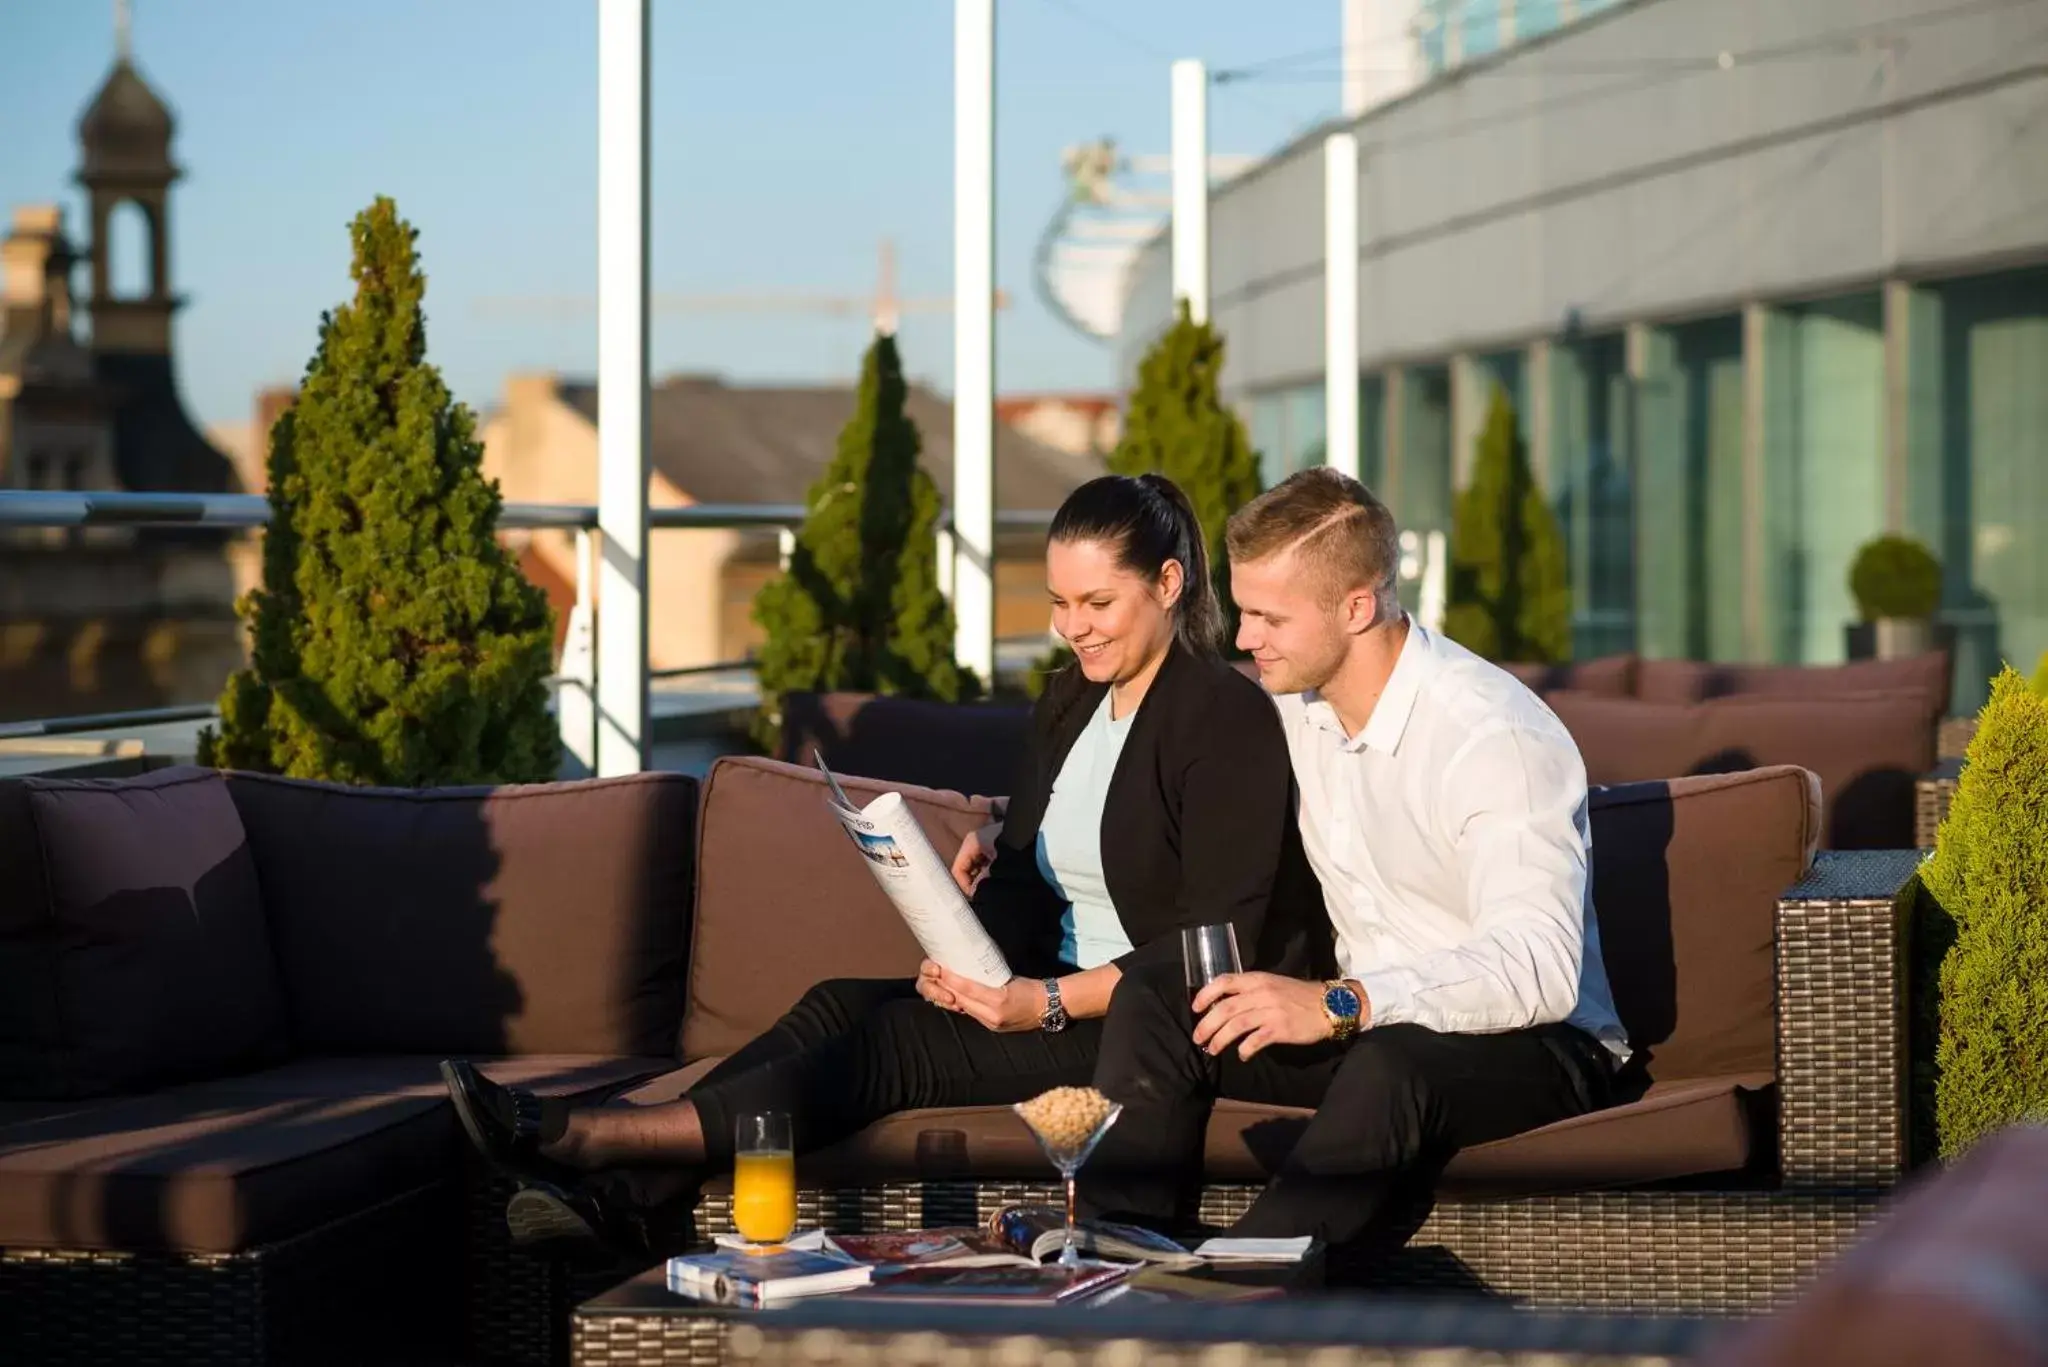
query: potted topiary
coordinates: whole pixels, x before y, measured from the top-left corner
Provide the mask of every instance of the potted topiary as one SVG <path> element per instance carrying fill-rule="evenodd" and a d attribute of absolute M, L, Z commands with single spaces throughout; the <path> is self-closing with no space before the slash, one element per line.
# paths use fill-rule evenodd
<path fill-rule="evenodd" d="M 1889 534 L 1868 541 L 1859 551 L 1849 572 L 1849 586 L 1862 620 L 1848 627 L 1849 658 L 1901 659 L 1925 653 L 1936 646 L 1934 618 L 1941 604 L 1942 570 L 1939 561 L 1924 544 L 1904 536 Z"/>

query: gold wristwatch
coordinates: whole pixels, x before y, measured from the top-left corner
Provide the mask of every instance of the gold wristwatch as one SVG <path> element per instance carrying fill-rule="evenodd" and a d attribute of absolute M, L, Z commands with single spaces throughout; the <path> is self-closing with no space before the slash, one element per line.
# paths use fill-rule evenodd
<path fill-rule="evenodd" d="M 1326 982 L 1323 998 L 1323 1009 L 1330 1024 L 1332 1038 L 1340 1042 L 1348 1041 L 1358 1033 L 1363 1004 L 1358 991 L 1346 980 L 1339 979 Z"/>

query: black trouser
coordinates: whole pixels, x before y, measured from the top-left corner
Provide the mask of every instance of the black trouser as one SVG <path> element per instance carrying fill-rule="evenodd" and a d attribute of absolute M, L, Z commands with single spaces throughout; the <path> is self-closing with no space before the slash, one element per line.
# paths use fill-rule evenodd
<path fill-rule="evenodd" d="M 1268 1047 L 1246 1063 L 1232 1050 L 1215 1059 L 1192 1042 L 1193 1017 L 1180 975 L 1140 972 L 1121 979 L 1106 1019 L 1095 1085 L 1125 1108 L 1080 1176 L 1080 1194 L 1089 1211 L 1164 1227 L 1187 1217 L 1199 1182 L 1207 1117 L 1216 1097 L 1317 1109 L 1305 1126 L 1271 1121 L 1270 1145 L 1248 1132 L 1248 1144 L 1274 1175 L 1232 1232 L 1248 1236 L 1318 1235 L 1332 1246 L 1404 1241 L 1411 1229 L 1398 1228 L 1450 1153 L 1605 1106 L 1611 1099 L 1613 1070 L 1608 1052 L 1583 1031 L 1561 1024 L 1491 1035 L 1445 1034 L 1405 1023 L 1369 1029 L 1348 1043 Z"/>
<path fill-rule="evenodd" d="M 1063 1032 L 993 1032 L 967 1016 L 943 1010 L 918 997 L 913 980 L 838 980 L 818 984 L 766 1032 L 735 1052 L 685 1095 L 698 1108 L 709 1163 L 723 1165 L 732 1159 L 735 1120 L 745 1112 L 780 1111 L 790 1114 L 799 1151 L 821 1148 L 894 1111 L 921 1107 L 1012 1104 L 1061 1085 L 1087 1085 L 1094 1071 L 1103 1021 L 1074 1019 Z"/>

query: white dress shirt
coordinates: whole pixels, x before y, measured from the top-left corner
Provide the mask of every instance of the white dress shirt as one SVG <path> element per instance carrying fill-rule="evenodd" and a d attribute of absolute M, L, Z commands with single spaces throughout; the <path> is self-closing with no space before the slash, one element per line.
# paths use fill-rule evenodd
<path fill-rule="evenodd" d="M 1399 658 L 1367 722 L 1356 736 L 1347 736 L 1330 705 L 1312 692 L 1277 697 L 1300 790 L 1300 825 L 1307 854 L 1322 883 L 1342 974 L 1361 983 L 1369 1003 L 1368 1027 L 1407 1022 L 1450 1033 L 1494 1033 L 1568 1020 L 1624 1059 L 1630 1053 L 1604 970 L 1591 894 L 1591 848 L 1585 771 L 1577 747 L 1556 716 L 1513 676 L 1411 620 Z"/>

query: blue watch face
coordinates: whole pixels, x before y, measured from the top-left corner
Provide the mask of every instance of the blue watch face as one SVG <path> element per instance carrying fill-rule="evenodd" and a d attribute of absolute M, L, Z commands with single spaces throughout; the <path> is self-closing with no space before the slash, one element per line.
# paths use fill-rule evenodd
<path fill-rule="evenodd" d="M 1356 1017 L 1360 1012 L 1362 1004 L 1357 993 L 1349 987 L 1340 985 L 1327 989 L 1324 999 L 1325 1008 L 1330 1014 L 1342 1018 Z"/>

